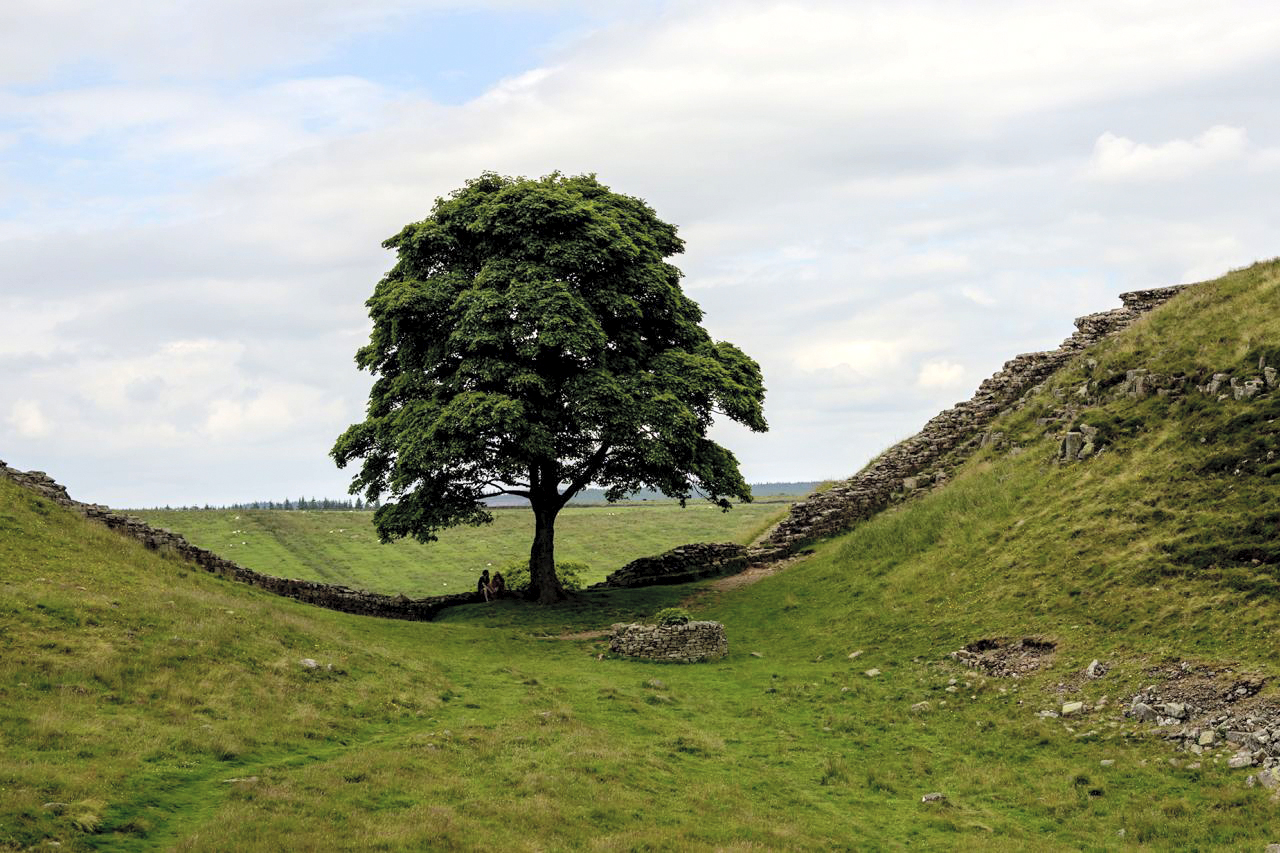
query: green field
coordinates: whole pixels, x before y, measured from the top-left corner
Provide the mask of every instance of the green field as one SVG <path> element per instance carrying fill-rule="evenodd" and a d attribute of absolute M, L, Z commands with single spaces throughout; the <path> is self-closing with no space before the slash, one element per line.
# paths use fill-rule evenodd
<path fill-rule="evenodd" d="M 258 571 L 279 576 L 323 581 L 392 594 L 401 593 L 416 597 L 472 589 L 481 571 L 527 558 L 533 535 L 533 515 L 528 509 L 495 509 L 493 524 L 478 528 L 462 527 L 442 531 L 438 542 L 424 544 L 409 539 L 382 545 L 374 532 L 371 512 L 252 510 L 146 510 L 130 511 L 153 525 L 182 533 L 189 541 Z M 727 513 L 706 502 L 690 502 L 684 509 L 674 502 L 633 503 L 594 507 L 567 506 L 556 521 L 556 559 L 584 563 L 592 569 L 582 579 L 592 584 L 631 560 L 692 542 L 749 542 L 785 514 L 789 501 L 774 500 L 736 505 Z"/>
<path fill-rule="evenodd" d="M 0 848 L 26 849 L 57 840 L 64 850 L 586 849 L 1260 850 L 1280 838 L 1275 799 L 1225 763 L 1230 749 L 1191 755 L 1120 712 L 1135 692 L 1184 660 L 1274 679 L 1280 649 L 1275 457 L 1280 451 L 1280 392 L 1244 401 L 1123 397 L 1089 414 L 1108 437 L 1108 451 L 1088 462 L 1054 463 L 1057 439 L 1034 422 L 1086 373 L 1111 377 L 1129 367 L 1192 374 L 1255 370 L 1260 349 L 1280 339 L 1280 265 L 1238 272 L 1169 306 L 1069 368 L 997 427 L 1023 444 L 1019 454 L 982 450 L 941 489 L 882 514 L 759 584 L 718 594 L 703 585 L 589 593 L 545 609 L 517 601 L 453 608 L 436 623 L 393 622 L 319 610 L 216 578 L 121 539 L 0 480 Z M 697 615 L 725 623 L 731 654 L 715 664 L 667 665 L 610 658 L 601 639 L 576 635 L 695 597 Z M 1019 679 L 989 677 L 952 661 L 949 652 L 980 638 L 1030 636 L 1058 643 L 1050 664 Z M 1039 715 L 1075 698 L 1091 707 L 1072 719 Z M 1098 681 L 1081 676 L 1094 657 L 1109 667 Z M 1269 682 L 1259 698 L 1280 699 Z"/>

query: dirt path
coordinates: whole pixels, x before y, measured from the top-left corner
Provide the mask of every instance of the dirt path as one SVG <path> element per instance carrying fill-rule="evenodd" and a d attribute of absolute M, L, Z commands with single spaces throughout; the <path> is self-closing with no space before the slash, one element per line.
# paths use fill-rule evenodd
<path fill-rule="evenodd" d="M 604 638 L 610 636 L 611 631 L 603 628 L 598 630 L 593 630 L 569 633 L 560 633 L 556 638 L 562 640 L 588 640 Z"/>
<path fill-rule="evenodd" d="M 740 573 L 719 578 L 715 580 L 688 596 L 680 602 L 680 607 L 696 607 L 708 603 L 708 598 L 713 597 L 718 598 L 725 593 L 751 585 L 765 578 L 778 573 L 809 556 L 801 553 L 776 562 L 751 566 Z M 602 639 L 610 636 L 611 630 L 601 629 L 558 634 L 557 639 L 575 641 Z"/>
<path fill-rule="evenodd" d="M 749 586 L 777 573 L 806 558 L 809 555 L 795 555 L 770 563 L 750 566 L 742 572 L 716 579 L 684 599 L 680 605 L 684 607 L 694 607 L 704 605 L 709 597 L 718 598 L 727 592 Z"/>

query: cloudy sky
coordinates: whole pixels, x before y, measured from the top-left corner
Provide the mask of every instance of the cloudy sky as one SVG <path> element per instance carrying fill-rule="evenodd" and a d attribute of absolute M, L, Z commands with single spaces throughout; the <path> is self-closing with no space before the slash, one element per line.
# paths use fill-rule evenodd
<path fill-rule="evenodd" d="M 679 264 L 715 338 L 734 341 L 764 366 L 770 433 L 719 430 L 753 482 L 841 477 L 960 398 L 1017 352 L 1056 346 L 1079 314 L 1116 306 L 1119 291 L 1203 279 L 1280 253 L 1280 18 L 1269 1 L 829 2 L 526 0 L 118 0 L 6 0 L 0 8 L 0 460 L 51 472 L 80 498 L 124 507 L 345 494 L 348 477 L 326 457 L 336 435 L 361 416 L 370 380 L 352 362 L 369 329 L 362 304 L 392 260 L 379 243 L 475 174 L 595 173 L 615 190 L 644 198 L 687 239 Z"/>

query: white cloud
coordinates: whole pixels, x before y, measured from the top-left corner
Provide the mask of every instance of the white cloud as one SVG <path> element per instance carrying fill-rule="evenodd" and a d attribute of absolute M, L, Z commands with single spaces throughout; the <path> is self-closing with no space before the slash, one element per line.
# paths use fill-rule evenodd
<path fill-rule="evenodd" d="M 69 301 L 41 300 L 38 294 L 25 294 L 21 297 L 16 292 L 13 296 L 0 295 L 0 357 L 36 354 L 46 357 L 66 349 L 66 343 L 59 340 L 55 328 L 74 317 L 86 307 L 83 302 Z"/>
<path fill-rule="evenodd" d="M 831 368 L 846 368 L 861 377 L 870 378 L 880 372 L 898 366 L 914 346 L 912 342 L 905 340 L 888 340 L 860 339 L 855 340 L 814 342 L 803 345 L 794 351 L 794 364 L 801 369 L 810 371 Z"/>
<path fill-rule="evenodd" d="M 979 305 L 988 306 L 997 304 L 997 300 L 983 289 L 976 286 L 965 286 L 960 289 L 961 294 L 966 298 Z"/>
<path fill-rule="evenodd" d="M 303 421 L 337 425 L 345 412 L 336 389 L 291 377 L 286 369 L 260 376 L 250 358 L 250 344 L 233 340 L 191 339 L 169 341 L 150 351 L 132 356 L 99 352 L 89 359 L 35 366 L 26 378 L 32 391 L 42 386 L 59 388 L 59 396 L 40 404 L 29 399 L 18 403 L 10 420 L 26 438 L 45 434 L 46 411 L 53 411 L 65 434 L 98 447 L 111 447 L 117 452 L 132 452 L 160 445 L 205 453 L 219 446 L 241 443 L 260 444 L 273 442 L 294 431 Z"/>
<path fill-rule="evenodd" d="M 921 366 L 916 380 L 918 385 L 924 388 L 955 388 L 966 384 L 967 378 L 967 373 L 963 365 L 945 360 L 927 362 Z"/>
<path fill-rule="evenodd" d="M 1130 240 L 1112 240 L 1101 249 L 1100 259 L 1108 265 L 1123 268 L 1148 263 L 1153 256 L 1171 260 L 1176 263 L 1176 280 L 1168 283 L 1188 283 L 1213 278 L 1233 268 L 1270 256 L 1266 251 L 1251 253 L 1249 245 L 1232 229 L 1216 223 L 1143 221 L 1125 223 L 1125 231 Z"/>
<path fill-rule="evenodd" d="M 899 260 L 897 267 L 899 274 L 917 276 L 952 276 L 972 270 L 972 260 L 963 253 L 943 250 L 927 250 L 906 255 Z"/>
<path fill-rule="evenodd" d="M 35 400 L 18 400 L 13 404 L 8 420 L 20 437 L 27 438 L 41 438 L 49 433 L 49 423 L 42 410 L 40 403 Z"/>
<path fill-rule="evenodd" d="M 206 484 L 238 471 L 257 482 L 338 493 L 346 479 L 324 455 L 341 428 L 360 417 L 369 379 L 351 366 L 368 293 L 392 259 L 378 243 L 429 210 L 432 201 L 486 168 L 509 174 L 595 171 L 615 189 L 648 199 L 690 242 L 679 264 L 714 336 L 736 342 L 765 365 L 771 433 L 744 439 L 739 454 L 749 478 L 792 479 L 849 472 L 1019 351 L 1053 346 L 1071 331 L 1071 316 L 1111 306 L 1118 291 L 1210 274 L 1274 253 L 1280 218 L 1269 186 L 1248 174 L 1279 163 L 1280 126 L 1266 82 L 1280 72 L 1280 20 L 1265 3 L 1242 3 L 1228 16 L 1189 0 L 1052 3 L 669 2 L 661 15 L 620 6 L 615 25 L 570 45 L 467 105 L 446 106 L 343 75 L 245 88 L 226 82 L 279 62 L 294 63 L 392 23 L 411 0 L 357 4 L 292 0 L 191 4 L 188 56 L 173 56 L 172 16 L 63 0 L 67 29 L 35 24 L 52 4 L 28 2 L 17 30 L 0 27 L 0 78 L 29 62 L 32 80 L 70 58 L 114 62 L 114 83 L 92 89 L 29 89 L 0 103 L 25 139 L 60 140 L 100 151 L 89 171 L 195 163 L 144 198 L 118 188 L 52 191 L 31 174 L 13 176 L 31 208 L 0 222 L 1 286 L 27 298 L 0 302 L 0 361 L 26 365 L 5 386 L 10 398 L 35 401 L 58 430 L 24 449 L 92 471 L 131 461 L 131 470 L 180 470 L 189 491 L 152 499 L 214 499 Z M 1177 174 L 1179 182 L 1150 180 L 1139 194 L 1117 177 Z M 1081 155 L 1094 139 L 1098 173 L 1080 171 Z M 46 30 L 43 59 L 18 43 Z M 259 485 L 234 495 L 265 496 L 276 486 Z M 229 50 L 243 27 L 249 40 L 242 53 Z"/>
<path fill-rule="evenodd" d="M 94 405 L 98 413 L 124 417 L 136 412 L 145 404 L 153 418 L 157 415 L 173 416 L 188 412 L 194 407 L 203 408 L 202 402 L 226 386 L 244 349 L 243 344 L 209 339 L 169 341 L 147 354 L 133 357 L 108 357 L 101 360 L 93 374 L 74 383 L 77 390 Z M 152 395 L 141 395 L 141 391 L 148 388 L 160 389 Z"/>
<path fill-rule="evenodd" d="M 1249 142 L 1245 128 L 1217 125 L 1189 140 L 1178 139 L 1152 146 L 1107 132 L 1101 135 L 1095 145 L 1089 168 L 1091 177 L 1103 180 L 1165 180 L 1182 178 L 1200 170 L 1243 159 L 1249 152 Z"/>
<path fill-rule="evenodd" d="M 194 165 L 190 158 L 241 169 L 264 165 L 332 138 L 350 135 L 387 122 L 398 101 L 377 85 L 353 77 L 303 78 L 227 93 L 214 87 L 115 85 L 21 95 L 0 95 L 0 113 L 19 125 L 22 134 L 33 141 L 69 145 L 98 144 L 119 147 L 121 158 L 146 163 L 162 158 L 183 158 L 188 169 Z M 431 105 L 417 100 L 415 110 L 430 111 Z"/>
<path fill-rule="evenodd" d="M 213 441 L 271 442 L 276 435 L 289 432 L 301 419 L 312 418 L 333 419 L 341 416 L 343 407 L 323 389 L 274 382 L 271 387 L 255 394 L 247 399 L 214 399 L 208 405 L 208 415 L 204 424 L 204 431 Z"/>
<path fill-rule="evenodd" d="M 363 0 L 357 4 L 342 0 L 189 0 L 177 4 L 148 0 L 6 0 L 0 7 L 0 83 L 36 83 L 67 65 L 104 64 L 132 78 L 155 76 L 183 79 L 220 78 L 293 65 L 323 57 L 343 43 L 395 28 L 414 12 L 511 8 L 550 9 L 593 4 L 551 0 Z"/>

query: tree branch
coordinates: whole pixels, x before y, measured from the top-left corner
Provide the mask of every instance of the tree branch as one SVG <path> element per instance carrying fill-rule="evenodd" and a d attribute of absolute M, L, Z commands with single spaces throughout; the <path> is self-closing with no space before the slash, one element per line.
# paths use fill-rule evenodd
<path fill-rule="evenodd" d="M 490 494 L 482 494 L 477 497 L 478 501 L 502 495 L 512 495 L 522 497 L 528 499 L 532 496 L 530 492 L 523 490 L 517 490 L 499 489 Z"/>
<path fill-rule="evenodd" d="M 491 479 L 484 481 L 484 485 L 492 487 L 496 489 L 505 489 L 510 486 L 529 488 L 529 484 L 519 481 L 514 481 L 506 482 Z"/>
<path fill-rule="evenodd" d="M 588 460 L 579 476 L 572 480 L 564 492 L 559 495 L 559 505 L 562 506 L 570 500 L 573 496 L 590 482 L 603 464 L 611 447 L 608 443 L 602 443 Z"/>

